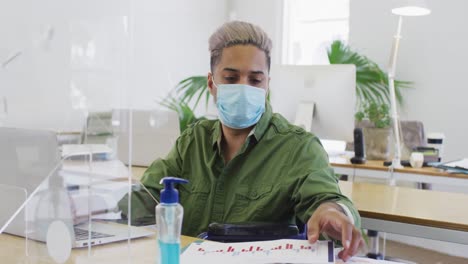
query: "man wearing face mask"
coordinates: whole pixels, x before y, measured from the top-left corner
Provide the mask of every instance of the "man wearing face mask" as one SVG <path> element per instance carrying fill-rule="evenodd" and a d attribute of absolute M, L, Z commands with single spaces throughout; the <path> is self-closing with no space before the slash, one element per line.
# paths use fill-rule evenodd
<path fill-rule="evenodd" d="M 337 179 L 328 162 L 328 158 L 317 137 L 291 124 L 279 114 L 274 114 L 266 99 L 269 91 L 269 80 L 271 41 L 262 29 L 249 23 L 235 21 L 224 24 L 209 38 L 209 48 L 211 56 L 211 71 L 208 75 L 208 89 L 215 99 L 220 120 L 206 120 L 198 122 L 184 131 L 166 158 L 156 160 L 143 175 L 142 182 L 157 198 L 162 187 L 159 183 L 161 178 L 169 175 L 188 179 L 191 184 L 179 186 L 180 201 L 185 209 L 182 234 L 193 236 L 205 231 L 210 223 L 267 222 L 290 222 L 297 218 L 307 224 L 309 242 L 315 242 L 321 233 L 343 242 L 344 248 L 340 255 L 344 260 L 355 254 L 364 243 L 359 229 L 360 217 L 352 203 L 340 192 Z M 154 202 L 143 195 L 135 195 L 133 199 L 140 204 L 133 210 L 134 217 L 141 215 L 150 217 L 154 210 Z M 277 89 L 288 89 L 288 87 L 277 87 Z"/>

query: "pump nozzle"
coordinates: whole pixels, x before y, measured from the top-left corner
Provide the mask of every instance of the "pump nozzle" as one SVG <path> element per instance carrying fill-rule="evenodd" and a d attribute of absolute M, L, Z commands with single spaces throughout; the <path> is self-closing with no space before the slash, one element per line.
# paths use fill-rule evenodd
<path fill-rule="evenodd" d="M 189 182 L 187 180 L 175 177 L 165 177 L 161 179 L 160 184 L 164 184 L 164 189 L 161 190 L 161 196 L 160 194 L 161 202 L 162 203 L 178 203 L 179 201 L 179 197 L 177 189 L 174 188 L 176 183 L 184 184 Z"/>

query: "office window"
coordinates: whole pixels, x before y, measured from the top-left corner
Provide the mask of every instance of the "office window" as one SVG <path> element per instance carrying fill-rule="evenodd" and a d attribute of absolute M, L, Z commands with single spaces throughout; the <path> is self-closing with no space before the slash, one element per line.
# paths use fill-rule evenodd
<path fill-rule="evenodd" d="M 283 27 L 282 64 L 298 64 L 302 65 L 317 64 L 328 64 L 328 59 L 326 53 L 327 49 L 333 40 L 340 39 L 347 42 L 349 33 L 349 24 L 350 0 L 284 0 Z"/>

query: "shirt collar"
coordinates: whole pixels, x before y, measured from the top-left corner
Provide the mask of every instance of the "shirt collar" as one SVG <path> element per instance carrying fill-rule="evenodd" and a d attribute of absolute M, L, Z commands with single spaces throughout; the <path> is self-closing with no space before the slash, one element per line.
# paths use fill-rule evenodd
<path fill-rule="evenodd" d="M 213 149 L 216 145 L 220 150 L 221 138 L 222 134 L 221 129 L 221 123 L 218 118 L 218 120 L 214 123 L 213 127 L 212 140 Z"/>
<path fill-rule="evenodd" d="M 265 111 L 259 121 L 253 128 L 249 134 L 248 137 L 252 136 L 253 135 L 258 143 L 258 141 L 259 141 L 266 131 L 270 122 L 272 115 L 272 109 L 269 103 L 267 101 Z M 212 141 L 213 149 L 216 145 L 220 150 L 221 138 L 222 138 L 221 123 L 218 119 L 214 124 L 212 136 Z"/>
<path fill-rule="evenodd" d="M 262 116 L 261 118 L 252 131 L 254 136 L 257 141 L 258 142 L 264 134 L 266 131 L 268 127 L 272 117 L 272 109 L 269 103 L 267 101 L 265 111 Z"/>

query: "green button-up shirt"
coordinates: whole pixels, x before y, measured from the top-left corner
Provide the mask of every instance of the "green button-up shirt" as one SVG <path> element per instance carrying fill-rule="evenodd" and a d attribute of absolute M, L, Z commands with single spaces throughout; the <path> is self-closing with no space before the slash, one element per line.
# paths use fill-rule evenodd
<path fill-rule="evenodd" d="M 213 222 L 224 223 L 247 222 L 292 222 L 296 218 L 306 223 L 316 208 L 325 201 L 335 201 L 349 207 L 356 226 L 360 225 L 359 214 L 349 200 L 341 194 L 336 176 L 329 164 L 327 155 L 317 137 L 290 123 L 279 114 L 272 114 L 271 108 L 268 104 L 265 112 L 239 151 L 232 160 L 225 164 L 221 148 L 222 129 L 219 120 L 203 120 L 186 129 L 178 139 L 175 145 L 166 158 L 154 161 L 142 177 L 142 182 L 152 193 L 157 198 L 162 187 L 159 183 L 162 177 L 173 176 L 188 179 L 190 183 L 179 186 L 180 202 L 184 209 L 184 216 L 182 234 L 195 236 L 206 230 L 208 225 Z M 145 217 L 153 217 L 155 203 L 150 197 L 140 193 L 132 196 L 133 203 L 132 218 Z"/>

